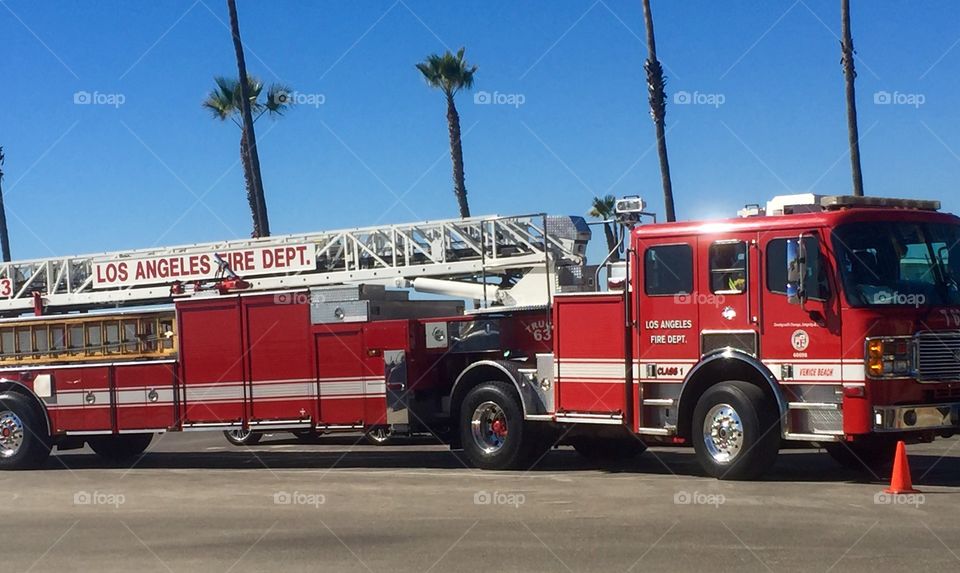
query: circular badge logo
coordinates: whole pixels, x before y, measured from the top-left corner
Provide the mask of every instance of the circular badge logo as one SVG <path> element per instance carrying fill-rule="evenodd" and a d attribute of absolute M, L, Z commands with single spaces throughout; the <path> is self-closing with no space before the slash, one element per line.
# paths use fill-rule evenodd
<path fill-rule="evenodd" d="M 803 330 L 795 330 L 791 338 L 793 348 L 798 352 L 803 352 L 808 348 L 810 341 L 808 333 Z"/>

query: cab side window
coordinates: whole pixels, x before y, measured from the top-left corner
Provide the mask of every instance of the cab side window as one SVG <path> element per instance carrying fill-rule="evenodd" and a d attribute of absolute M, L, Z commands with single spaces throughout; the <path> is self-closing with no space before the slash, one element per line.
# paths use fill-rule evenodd
<path fill-rule="evenodd" d="M 718 242 L 711 245 L 709 250 L 710 270 L 710 283 L 712 294 L 738 294 L 746 292 L 747 280 L 747 247 L 745 242 L 740 241 L 732 242 Z"/>
<path fill-rule="evenodd" d="M 644 287 L 646 295 L 655 296 L 671 296 L 681 294 L 691 294 L 693 290 L 694 275 L 693 270 L 693 251 L 690 245 L 684 244 L 677 245 L 665 245 L 648 248 L 644 256 Z"/>
<path fill-rule="evenodd" d="M 830 295 L 829 283 L 825 266 L 822 259 L 818 238 L 809 236 L 803 238 L 803 245 L 807 260 L 807 272 L 804 278 L 804 286 L 806 297 L 812 300 L 826 301 Z M 768 243 L 766 253 L 766 279 L 768 292 L 786 295 L 787 273 L 786 262 L 787 238 L 772 240 Z"/>

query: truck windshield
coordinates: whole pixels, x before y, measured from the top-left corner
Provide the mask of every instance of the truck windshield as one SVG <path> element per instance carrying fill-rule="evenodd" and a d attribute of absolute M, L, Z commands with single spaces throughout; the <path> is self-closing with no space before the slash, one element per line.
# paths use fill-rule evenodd
<path fill-rule="evenodd" d="M 960 225 L 953 224 L 879 221 L 846 224 L 838 227 L 832 235 L 847 301 L 853 306 L 903 305 L 908 307 L 960 305 Z"/>

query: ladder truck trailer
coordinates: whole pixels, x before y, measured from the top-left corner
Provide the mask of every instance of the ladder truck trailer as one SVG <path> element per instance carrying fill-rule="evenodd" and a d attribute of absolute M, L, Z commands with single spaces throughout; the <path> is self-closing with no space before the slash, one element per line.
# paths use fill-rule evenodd
<path fill-rule="evenodd" d="M 602 270 L 585 259 L 590 230 L 582 217 L 492 216 L 5 263 L 0 268 L 0 469 L 41 467 L 51 452 L 89 446 L 102 457 L 117 460 L 140 456 L 159 432 L 203 430 L 225 432 L 242 444 L 266 432 L 318 433 L 359 430 L 382 436 L 430 432 L 457 448 L 476 466 L 489 469 L 531 468 L 554 445 L 571 445 L 586 457 L 614 459 L 636 455 L 652 444 L 692 447 L 703 470 L 720 479 L 756 479 L 772 466 L 782 446 L 816 443 L 843 464 L 868 465 L 890 460 L 896 440 L 919 442 L 954 434 L 960 423 L 960 218 L 940 212 L 938 202 L 804 194 L 778 197 L 728 220 L 641 224 L 645 211 L 639 198 L 617 202 L 624 263 L 607 264 L 608 286 L 596 284 Z M 447 296 L 410 296 L 411 291 Z"/>

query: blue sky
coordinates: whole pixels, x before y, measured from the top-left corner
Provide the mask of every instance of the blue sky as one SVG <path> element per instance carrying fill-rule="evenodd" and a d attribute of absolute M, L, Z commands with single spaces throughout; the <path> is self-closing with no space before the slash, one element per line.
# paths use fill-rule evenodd
<path fill-rule="evenodd" d="M 584 215 L 594 194 L 641 195 L 662 214 L 659 173 L 642 66 L 645 57 L 640 0 L 443 1 L 439 0 L 300 1 L 238 2 L 249 70 L 265 81 L 289 84 L 306 100 L 277 122 L 264 118 L 257 124 L 263 174 L 274 234 L 452 217 L 457 213 L 451 182 L 443 97 L 426 87 L 413 65 L 429 53 L 466 46 L 468 59 L 479 65 L 474 92 L 460 96 L 468 195 L 475 214 L 540 212 Z M 213 121 L 200 105 L 215 75 L 236 75 L 225 2 L 214 0 L 55 2 L 0 0 L 0 36 L 3 40 L 0 140 L 7 154 L 4 189 L 15 259 L 248 237 L 250 224 L 238 159 L 239 131 L 232 124 Z M 767 1 L 653 0 L 659 52 L 668 74 L 668 143 L 680 219 L 730 216 L 744 204 L 791 192 L 847 193 L 850 187 L 839 41 L 838 0 Z M 960 86 L 960 3 L 948 0 L 910 2 L 853 0 L 863 172 L 868 195 L 941 198 L 948 210 L 960 212 L 960 116 L 955 107 Z M 474 94 L 488 92 L 503 103 L 476 104 Z M 75 104 L 75 93 L 87 92 L 100 103 Z"/>

